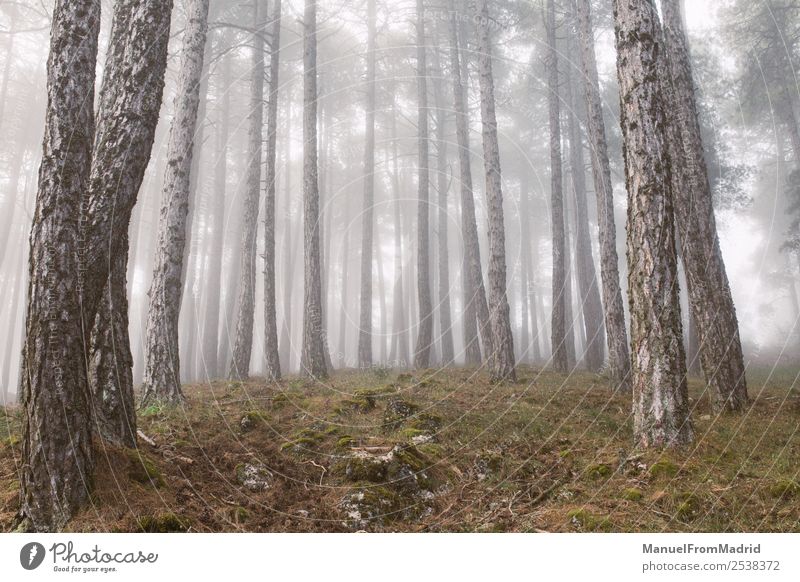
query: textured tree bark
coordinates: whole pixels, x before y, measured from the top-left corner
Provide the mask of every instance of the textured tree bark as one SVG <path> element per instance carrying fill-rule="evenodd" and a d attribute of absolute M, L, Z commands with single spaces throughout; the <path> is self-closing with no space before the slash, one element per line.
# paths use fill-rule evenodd
<path fill-rule="evenodd" d="M 218 378 L 220 373 L 220 363 L 218 359 L 219 328 L 221 305 L 222 266 L 223 262 L 225 221 L 225 207 L 227 183 L 227 150 L 230 128 L 230 101 L 231 63 L 232 57 L 228 56 L 223 61 L 221 68 L 221 79 L 218 85 L 217 103 L 220 103 L 216 128 L 216 163 L 211 199 L 211 222 L 212 228 L 208 264 L 209 277 L 206 282 L 206 299 L 203 332 L 203 359 L 206 369 L 206 379 Z"/>
<path fill-rule="evenodd" d="M 20 519 L 25 529 L 36 531 L 57 531 L 89 501 L 94 460 L 91 438 L 91 399 L 84 365 L 85 357 L 80 298 L 79 248 L 80 244 L 79 222 L 84 194 L 89 184 L 94 126 L 93 102 L 100 4 L 92 0 L 76 0 L 71 2 L 56 1 L 53 15 L 47 71 L 47 102 L 42 160 L 40 165 L 36 208 L 30 237 L 29 278 L 25 340 L 22 359 L 21 398 L 24 409 L 22 450 Z"/>
<path fill-rule="evenodd" d="M 265 9 L 259 7 L 260 2 L 255 1 L 253 15 L 257 30 L 253 37 L 254 48 L 252 54 L 251 68 L 249 128 L 248 135 L 248 160 L 240 256 L 240 273 L 238 307 L 236 331 L 229 373 L 229 378 L 235 380 L 248 379 L 252 348 L 255 302 L 256 242 L 259 207 L 259 197 L 261 181 L 263 137 L 264 49 L 263 31 L 266 25 Z"/>
<path fill-rule="evenodd" d="M 281 379 L 281 368 L 278 347 L 275 270 L 276 266 L 275 243 L 276 234 L 275 227 L 275 208 L 277 173 L 277 135 L 280 57 L 281 0 L 275 0 L 271 16 L 272 20 L 270 40 L 270 95 L 268 104 L 267 135 L 267 159 L 265 201 L 265 267 L 264 271 L 265 329 L 265 354 L 266 376 L 273 380 Z"/>
<path fill-rule="evenodd" d="M 427 72 L 426 57 L 425 13 L 424 0 L 417 0 L 416 9 L 416 35 L 418 118 L 418 199 L 417 234 L 417 291 L 419 307 L 419 325 L 414 357 L 414 366 L 419 369 L 429 367 L 433 330 L 433 321 L 430 283 L 429 210 L 429 162 Z"/>
<path fill-rule="evenodd" d="M 667 151 L 668 143 L 666 106 L 659 75 L 663 73 L 663 38 L 653 0 L 614 0 L 615 35 L 628 202 L 628 238 L 629 298 L 631 318 L 634 437 L 637 447 L 666 447 L 683 445 L 693 441 L 693 429 L 689 414 L 685 364 L 679 305 L 671 175 L 673 171 Z"/>
<path fill-rule="evenodd" d="M 552 292 L 553 300 L 551 329 L 552 355 L 553 366 L 558 372 L 566 373 L 569 367 L 569 359 L 566 338 L 566 302 L 568 298 L 566 291 L 565 242 L 561 142 L 558 83 L 558 59 L 556 41 L 554 0 L 547 0 L 547 46 L 546 64 L 548 75 L 548 92 L 551 169 L 551 211 L 553 266 L 552 275 Z"/>
<path fill-rule="evenodd" d="M 523 357 L 530 363 L 537 363 L 542 359 L 539 346 L 536 310 L 536 298 L 534 288 L 534 275 L 536 271 L 533 264 L 531 248 L 530 209 L 530 196 L 529 173 L 524 170 L 520 187 L 520 223 L 521 259 L 520 289 L 522 305 L 523 331 L 521 335 Z"/>
<path fill-rule="evenodd" d="M 302 373 L 313 378 L 322 379 L 327 377 L 326 359 L 324 354 L 325 332 L 322 317 L 320 260 L 320 223 L 317 148 L 317 51 L 316 0 L 306 0 L 304 16 L 304 112 L 303 120 L 304 156 L 304 300 L 303 335 L 301 362 Z"/>
<path fill-rule="evenodd" d="M 293 235 L 291 208 L 292 192 L 291 169 L 291 141 L 288 137 L 285 141 L 284 154 L 284 189 L 285 209 L 283 239 L 283 316 L 279 349 L 282 370 L 291 370 L 292 288 L 294 269 L 296 262 L 296 246 Z M 285 99 L 286 135 L 291 136 L 292 118 L 291 98 Z"/>
<path fill-rule="evenodd" d="M 586 103 L 590 146 L 594 183 L 597 200 L 601 274 L 604 312 L 607 337 L 609 374 L 615 389 L 630 390 L 630 360 L 618 266 L 612 183 L 609 158 L 601 102 L 595 53 L 590 0 L 577 0 L 577 11 L 579 23 L 584 96 Z"/>
<path fill-rule="evenodd" d="M 503 198 L 493 79 L 491 46 L 487 0 L 478 0 L 478 53 L 484 162 L 486 177 L 486 192 L 489 221 L 489 256 L 488 279 L 489 285 L 488 300 L 492 307 L 490 311 L 493 350 L 489 356 L 489 373 L 492 381 L 516 380 L 514 350 L 506 285 L 505 231 L 503 212 Z"/>
<path fill-rule="evenodd" d="M 200 97 L 200 85 L 205 49 L 209 0 L 192 0 L 187 4 L 188 22 L 184 32 L 182 54 L 174 116 L 170 132 L 167 156 L 168 162 L 164 181 L 155 264 L 149 294 L 149 305 L 146 332 L 146 360 L 142 394 L 142 404 L 157 401 L 176 403 L 183 399 L 180 383 L 180 371 L 178 327 L 183 285 L 186 235 L 193 151 Z"/>
<path fill-rule="evenodd" d="M 449 181 L 447 155 L 447 143 L 445 136 L 446 113 L 443 101 L 443 84 L 444 72 L 439 61 L 438 53 L 434 52 L 434 64 L 435 76 L 433 80 L 436 117 L 437 187 L 437 229 L 438 251 L 438 307 L 440 334 L 441 356 L 442 366 L 450 366 L 454 361 L 454 352 L 450 297 L 449 253 L 448 244 L 448 199 Z"/>
<path fill-rule="evenodd" d="M 375 55 L 376 15 L 375 0 L 368 0 L 368 27 L 366 80 L 367 89 L 364 163 L 364 194 L 362 220 L 359 338 L 358 343 L 358 362 L 360 367 L 366 368 L 372 364 L 372 301 L 374 208 L 375 130 L 375 96 L 376 92 L 375 73 Z"/>
<path fill-rule="evenodd" d="M 392 184 L 394 200 L 394 232 L 395 254 L 394 260 L 395 272 L 395 279 L 393 295 L 393 316 L 392 327 L 393 341 L 390 358 L 394 361 L 399 361 L 403 363 L 403 367 L 407 367 L 410 362 L 408 331 L 405 316 L 405 306 L 403 280 L 403 258 L 401 204 L 402 193 L 400 185 L 399 157 L 397 141 L 396 105 L 393 101 L 393 108 L 391 118 L 392 158 Z"/>
<path fill-rule="evenodd" d="M 583 321 L 586 336 L 585 351 L 585 365 L 589 371 L 596 372 L 602 368 L 604 361 L 605 331 L 603 321 L 603 308 L 597 283 L 597 276 L 592 251 L 589 224 L 582 137 L 579 121 L 575 112 L 579 106 L 579 100 L 569 73 L 567 86 L 572 106 L 568 111 L 570 148 L 570 164 L 575 202 L 576 230 L 575 234 L 576 246 L 576 269 L 579 291 L 579 303 L 582 307 Z"/>
<path fill-rule="evenodd" d="M 695 92 L 688 46 L 683 27 L 680 4 L 675 0 L 661 0 L 664 19 L 664 41 L 672 84 L 665 78 L 665 88 L 672 104 L 669 121 L 674 125 L 675 134 L 670 146 L 673 167 L 679 178 L 673 189 L 681 254 L 685 269 L 690 305 L 698 333 L 701 362 L 713 410 L 742 411 L 748 404 L 745 371 L 737 318 L 717 234 L 712 196 L 704 154 L 695 98 Z"/>
<path fill-rule="evenodd" d="M 463 67 L 458 35 L 458 24 L 455 18 L 451 18 L 449 27 L 450 43 L 450 67 L 453 88 L 459 163 L 462 237 L 464 241 L 462 273 L 464 300 L 464 314 L 463 318 L 465 355 L 466 364 L 480 364 L 481 354 L 478 338 L 478 326 L 480 331 L 486 353 L 492 353 L 491 329 L 481 266 L 479 242 L 475 213 L 470 154 L 469 123 L 467 115 L 465 79 L 462 74 Z M 450 0 L 450 14 L 456 14 L 454 1 Z"/>

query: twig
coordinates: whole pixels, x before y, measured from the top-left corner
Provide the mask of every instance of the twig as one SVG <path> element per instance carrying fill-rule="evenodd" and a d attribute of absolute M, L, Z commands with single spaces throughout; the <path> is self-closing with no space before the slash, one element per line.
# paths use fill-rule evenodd
<path fill-rule="evenodd" d="M 146 435 L 140 430 L 137 430 L 137 436 L 152 447 L 157 447 L 157 445 L 155 441 Z"/>

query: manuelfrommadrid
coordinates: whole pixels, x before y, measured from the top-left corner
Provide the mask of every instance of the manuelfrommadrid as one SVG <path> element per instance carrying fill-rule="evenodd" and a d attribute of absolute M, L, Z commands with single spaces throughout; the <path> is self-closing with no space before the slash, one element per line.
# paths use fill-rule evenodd
<path fill-rule="evenodd" d="M 761 544 L 747 544 L 731 545 L 723 543 L 716 545 L 703 545 L 701 546 L 690 543 L 674 546 L 656 546 L 652 544 L 643 544 L 643 553 L 649 554 L 650 553 L 660 554 L 673 553 L 687 554 L 698 553 L 720 553 L 743 554 L 761 554 Z"/>

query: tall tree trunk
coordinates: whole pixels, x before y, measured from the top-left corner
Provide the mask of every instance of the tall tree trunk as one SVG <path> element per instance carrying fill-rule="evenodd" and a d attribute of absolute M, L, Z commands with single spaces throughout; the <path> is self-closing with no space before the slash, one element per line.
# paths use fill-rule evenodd
<path fill-rule="evenodd" d="M 418 116 L 418 213 L 417 220 L 417 279 L 419 310 L 419 325 L 414 357 L 414 366 L 419 369 L 429 367 L 433 330 L 430 275 L 429 221 L 430 214 L 429 201 L 429 154 L 428 131 L 428 111 L 425 15 L 424 0 L 416 0 L 416 41 Z"/>
<path fill-rule="evenodd" d="M 251 63 L 252 71 L 251 83 L 248 143 L 248 161 L 241 244 L 238 310 L 234 344 L 229 373 L 229 378 L 235 380 L 248 378 L 252 349 L 255 302 L 255 288 L 257 232 L 262 165 L 263 132 L 264 64 L 264 45 L 263 34 L 266 24 L 266 12 L 260 1 L 255 1 L 253 17 L 257 25 L 253 40 L 254 46 Z"/>
<path fill-rule="evenodd" d="M 616 247 L 616 233 L 610 164 L 603 117 L 595 52 L 590 0 L 577 0 L 577 12 L 579 21 L 584 98 L 586 102 L 588 126 L 594 183 L 597 200 L 600 249 L 600 260 L 604 310 L 609 358 L 609 375 L 616 389 L 630 390 L 630 362 Z"/>
<path fill-rule="evenodd" d="M 404 367 L 408 367 L 410 360 L 408 334 L 408 330 L 405 316 L 406 310 L 404 296 L 403 269 L 403 255 L 402 234 L 403 230 L 401 208 L 402 191 L 400 185 L 399 157 L 397 140 L 396 103 L 393 102 L 391 120 L 392 156 L 392 184 L 394 200 L 394 233 L 395 253 L 394 262 L 395 270 L 393 298 L 393 316 L 392 327 L 393 345 L 390 356 L 392 360 L 403 362 Z"/>
<path fill-rule="evenodd" d="M 226 56 L 222 62 L 220 79 L 217 88 L 218 117 L 216 127 L 216 164 L 211 199 L 211 237 L 208 261 L 208 277 L 205 282 L 207 295 L 205 308 L 202 345 L 203 359 L 206 369 L 206 379 L 219 378 L 220 370 L 218 356 L 219 328 L 221 304 L 222 267 L 224 250 L 225 210 L 227 183 L 227 150 L 230 128 L 230 101 L 231 67 L 232 57 Z"/>
<path fill-rule="evenodd" d="M 437 228 L 438 252 L 438 306 L 440 329 L 440 341 L 442 353 L 442 366 L 452 365 L 455 357 L 454 352 L 450 297 L 449 253 L 448 246 L 448 193 L 449 187 L 447 142 L 445 135 L 446 112 L 444 108 L 444 89 L 443 84 L 444 72 L 439 61 L 438 52 L 434 52 L 434 64 L 436 76 L 433 81 L 436 112 L 437 187 L 438 196 L 437 211 L 438 224 Z"/>
<path fill-rule="evenodd" d="M 521 353 L 523 358 L 530 363 L 537 363 L 541 357 L 538 338 L 538 328 L 535 309 L 534 277 L 535 271 L 533 267 L 531 247 L 530 210 L 530 196 L 529 173 L 523 164 L 523 175 L 521 179 L 519 208 L 520 216 L 520 243 L 521 247 L 520 292 L 522 311 Z"/>
<path fill-rule="evenodd" d="M 359 367 L 369 367 L 372 363 L 372 311 L 373 257 L 375 154 L 375 103 L 376 85 L 375 81 L 376 17 L 375 0 L 368 0 L 368 27 L 366 80 L 367 84 L 366 115 L 364 162 L 364 196 L 362 222 L 360 309 L 358 351 L 358 359 Z"/>
<path fill-rule="evenodd" d="M 673 189 L 679 241 L 686 274 L 689 301 L 697 328 L 700 347 L 700 358 L 706 382 L 709 387 L 712 407 L 715 411 L 742 411 L 748 403 L 744 363 L 736 313 L 717 235 L 712 196 L 705 159 L 697 110 L 689 49 L 684 31 L 680 5 L 677 0 L 661 0 L 665 24 L 664 37 L 672 83 L 665 79 L 665 89 L 673 106 L 669 120 L 674 126 L 675 135 L 670 152 L 673 157 L 673 167 L 680 180 Z"/>
<path fill-rule="evenodd" d="M 305 375 L 320 379 L 327 377 L 324 335 L 325 331 L 322 319 L 320 257 L 320 222 L 317 146 L 317 51 L 316 0 L 305 0 L 304 27 L 304 113 L 303 120 L 304 156 L 303 174 L 304 180 L 304 301 L 301 370 Z"/>
<path fill-rule="evenodd" d="M 506 285 L 505 229 L 503 211 L 503 198 L 493 79 L 491 45 L 489 30 L 489 16 L 487 0 L 478 0 L 478 53 L 484 162 L 486 177 L 486 192 L 489 221 L 489 255 L 488 278 L 489 285 L 488 300 L 492 307 L 490 313 L 493 349 L 489 357 L 489 373 L 492 381 L 515 380 L 515 360 Z"/>
<path fill-rule="evenodd" d="M 266 375 L 269 379 L 277 380 L 281 378 L 281 367 L 278 346 L 275 275 L 275 207 L 277 172 L 277 135 L 280 57 L 281 0 L 275 0 L 272 14 L 270 64 L 270 94 L 268 106 L 267 135 L 267 161 L 265 201 L 265 260 L 264 279 L 265 323 L 265 353 Z"/>
<path fill-rule="evenodd" d="M 552 358 L 554 367 L 558 372 L 566 373 L 569 367 L 568 347 L 566 337 L 566 328 L 568 323 L 566 319 L 567 302 L 570 296 L 566 294 L 565 222 L 564 215 L 560 115 L 558 83 L 559 83 L 555 20 L 555 9 L 554 0 L 548 0 L 547 9 L 547 51 L 546 62 L 548 74 L 548 91 L 551 169 L 551 211 L 553 259 L 552 289 L 553 299 L 551 332 L 553 353 Z"/>
<path fill-rule="evenodd" d="M 286 135 L 284 153 L 284 189 L 285 209 L 283 239 L 283 318 L 279 349 L 282 370 L 291 370 L 291 360 L 292 348 L 291 344 L 292 316 L 292 294 L 294 267 L 296 260 L 296 245 L 294 245 L 291 210 L 292 192 L 291 169 L 291 98 L 286 98 Z"/>
<path fill-rule="evenodd" d="M 186 235 L 194 144 L 200 98 L 200 84 L 203 67 L 207 28 L 209 0 L 191 0 L 188 5 L 188 22 L 184 33 L 182 55 L 174 117 L 171 126 L 167 156 L 168 162 L 164 181 L 155 264 L 149 294 L 150 299 L 146 332 L 146 360 L 142 396 L 143 404 L 155 400 L 175 403 L 183 399 L 180 383 L 180 371 L 178 330 L 184 272 Z"/>
<path fill-rule="evenodd" d="M 35 212 L 30 238 L 29 275 L 26 333 L 22 362 L 21 399 L 24 409 L 22 453 L 20 518 L 27 530 L 52 531 L 60 528 L 89 501 L 94 457 L 91 439 L 91 406 L 85 367 L 85 355 L 79 291 L 79 220 L 84 195 L 89 183 L 94 125 L 93 104 L 100 4 L 92 0 L 76 0 L 71 2 L 57 1 L 53 14 L 47 70 L 47 94 L 46 125 Z"/>
<path fill-rule="evenodd" d="M 573 311 L 573 277 L 571 235 L 571 229 L 569 207 L 569 197 L 563 197 L 563 189 L 562 191 L 562 199 L 564 207 L 564 255 L 565 277 L 564 293 L 565 297 L 565 316 L 566 330 L 565 341 L 567 356 L 568 368 L 571 370 L 576 363 L 576 349 L 575 336 L 576 332 L 575 319 Z"/>
<path fill-rule="evenodd" d="M 689 410 L 679 303 L 671 178 L 672 167 L 668 156 L 667 109 L 659 78 L 663 71 L 663 40 L 653 0 L 614 0 L 615 35 L 618 79 L 620 86 L 621 116 L 628 195 L 628 235 L 627 239 L 632 349 L 632 381 L 634 404 L 634 438 L 637 446 L 650 447 L 678 446 L 692 442 L 693 433 Z"/>
<path fill-rule="evenodd" d="M 602 368 L 604 361 L 605 333 L 603 321 L 603 308 L 597 283 L 597 276 L 592 251 L 585 178 L 585 166 L 580 125 L 576 115 L 579 105 L 579 100 L 570 73 L 568 77 L 568 91 L 572 106 L 568 111 L 570 144 L 570 163 L 575 204 L 576 228 L 575 236 L 576 242 L 576 272 L 580 294 L 578 303 L 582 306 L 583 322 L 586 336 L 585 349 L 585 365 L 590 372 L 597 372 Z"/>
<path fill-rule="evenodd" d="M 478 321 L 480 321 L 480 331 L 486 353 L 492 353 L 491 329 L 480 260 L 480 248 L 475 214 L 470 155 L 469 122 L 467 115 L 465 79 L 461 73 L 465 68 L 462 61 L 458 35 L 458 24 L 455 19 L 450 19 L 450 66 L 453 89 L 458 149 L 461 204 L 461 222 L 463 242 L 463 256 L 462 273 L 464 300 L 463 322 L 465 353 L 465 361 L 467 365 L 481 363 L 481 354 L 478 339 Z M 450 0 L 450 12 L 455 14 L 454 0 Z"/>
<path fill-rule="evenodd" d="M 7 102 L 8 89 L 11 75 L 11 66 L 14 61 L 14 43 L 16 35 L 16 29 L 17 9 L 15 5 L 9 4 L 6 9 L 8 12 L 8 20 L 6 33 L 5 60 L 3 68 L 2 84 L 0 86 L 0 129 L 3 129 L 3 124 L 5 113 L 5 109 Z"/>

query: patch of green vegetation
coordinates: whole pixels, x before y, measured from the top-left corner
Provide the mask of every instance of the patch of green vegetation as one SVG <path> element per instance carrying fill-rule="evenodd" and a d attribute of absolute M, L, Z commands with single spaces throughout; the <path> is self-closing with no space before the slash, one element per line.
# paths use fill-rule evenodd
<path fill-rule="evenodd" d="M 643 494 L 641 490 L 635 487 L 633 488 L 628 488 L 623 491 L 622 497 L 626 500 L 634 502 L 638 502 L 643 498 Z"/>
<path fill-rule="evenodd" d="M 416 445 L 417 450 L 421 453 L 429 457 L 434 458 L 440 458 L 444 456 L 444 451 L 443 447 L 437 444 L 431 443 L 429 442 Z"/>
<path fill-rule="evenodd" d="M 671 478 L 675 477 L 679 471 L 679 467 L 671 461 L 666 459 L 660 459 L 651 465 L 648 471 L 650 476 L 657 479 L 662 477 Z"/>
<path fill-rule="evenodd" d="M 164 513 L 159 515 L 147 516 L 141 516 L 137 518 L 137 525 L 140 531 L 147 533 L 180 533 L 185 532 L 189 529 L 189 524 L 188 520 L 179 517 L 173 513 Z"/>
<path fill-rule="evenodd" d="M 343 435 L 338 438 L 336 443 L 336 447 L 340 449 L 347 449 L 352 448 L 356 441 L 351 435 Z"/>
<path fill-rule="evenodd" d="M 237 524 L 241 524 L 248 520 L 250 514 L 244 507 L 238 506 L 232 509 L 231 515 L 232 521 Z"/>
<path fill-rule="evenodd" d="M 606 516 L 598 516 L 593 514 L 584 508 L 577 508 L 567 512 L 568 521 L 573 525 L 585 531 L 608 531 L 613 528 L 610 519 Z"/>
<path fill-rule="evenodd" d="M 421 413 L 414 416 L 414 417 L 409 423 L 409 427 L 419 430 L 431 433 L 437 432 L 442 427 L 442 421 L 441 417 L 435 414 L 427 413 Z"/>
<path fill-rule="evenodd" d="M 18 434 L 13 434 L 2 440 L 2 444 L 5 446 L 13 447 L 17 445 L 21 442 L 21 438 Z"/>
<path fill-rule="evenodd" d="M 165 405 L 160 403 L 155 403 L 157 404 L 152 404 L 144 408 L 139 414 L 139 416 L 147 418 L 147 417 L 151 417 L 162 416 L 165 412 Z"/>
<path fill-rule="evenodd" d="M 605 464 L 594 464 L 586 468 L 585 474 L 589 480 L 597 480 L 608 477 L 613 474 L 613 469 L 609 466 Z"/>
<path fill-rule="evenodd" d="M 134 449 L 126 449 L 126 455 L 129 461 L 128 476 L 131 480 L 144 484 L 151 484 L 156 487 L 160 487 L 164 485 L 164 480 L 159 470 L 153 461 L 139 451 Z"/>
<path fill-rule="evenodd" d="M 398 397 L 394 397 L 389 400 L 383 417 L 384 427 L 388 430 L 398 430 L 405 420 L 415 414 L 420 409 L 418 405 L 408 402 Z"/>
<path fill-rule="evenodd" d="M 573 451 L 570 449 L 566 449 L 559 451 L 559 453 L 558 454 L 560 458 L 565 459 L 573 456 Z"/>
<path fill-rule="evenodd" d="M 349 458 L 344 464 L 344 473 L 347 479 L 353 482 L 358 482 L 381 483 L 386 480 L 389 460 L 382 457 L 376 457 L 369 455 L 357 455 Z"/>
<path fill-rule="evenodd" d="M 701 499 L 695 493 L 680 493 L 675 496 L 677 502 L 675 512 L 675 518 L 681 521 L 686 522 L 694 520 L 699 514 L 701 510 Z"/>
<path fill-rule="evenodd" d="M 787 499 L 797 496 L 800 492 L 800 484 L 790 479 L 780 479 L 771 485 L 769 490 L 771 497 Z"/>
<path fill-rule="evenodd" d="M 361 413 L 367 413 L 375 409 L 376 406 L 375 401 L 372 397 L 356 397 L 348 399 L 343 399 L 335 410 L 341 414 L 350 411 Z"/>

